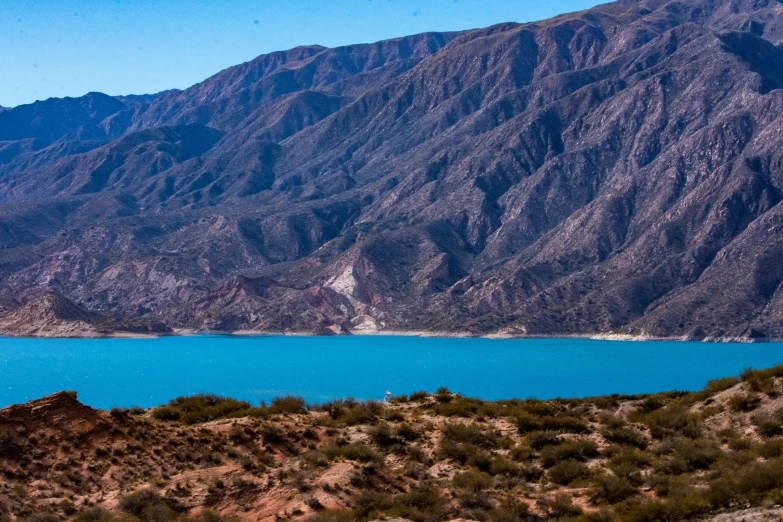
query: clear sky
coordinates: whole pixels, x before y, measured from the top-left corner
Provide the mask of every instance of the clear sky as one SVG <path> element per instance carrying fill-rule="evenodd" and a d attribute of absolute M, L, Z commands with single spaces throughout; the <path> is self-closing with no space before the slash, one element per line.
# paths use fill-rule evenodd
<path fill-rule="evenodd" d="M 51 97 L 78 96 L 90 91 L 99 91 L 114 95 L 149 93 L 167 89 L 188 87 L 225 68 L 251 59 L 260 54 L 307 44 L 318 44 L 330 47 L 354 43 L 369 42 L 427 31 L 458 30 L 486 26 L 506 21 L 528 22 L 590 7 L 602 2 L 595 0 L 176 0 L 0 0 L 0 105 L 11 106 Z"/>

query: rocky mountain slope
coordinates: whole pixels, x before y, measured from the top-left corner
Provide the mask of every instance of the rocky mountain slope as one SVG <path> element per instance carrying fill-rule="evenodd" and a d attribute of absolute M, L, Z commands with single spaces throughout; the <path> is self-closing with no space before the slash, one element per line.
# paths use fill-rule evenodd
<path fill-rule="evenodd" d="M 490 522 L 533 522 L 547 520 L 583 522 L 649 522 L 666 520 L 761 521 L 779 520 L 783 471 L 783 368 L 778 367 L 711 382 L 700 392 L 537 401 L 533 399 L 492 402 L 466 398 L 443 389 L 432 395 L 422 392 L 386 404 L 340 400 L 305 408 L 303 400 L 288 396 L 260 406 L 209 395 L 176 398 L 160 408 L 96 410 L 78 403 L 75 392 L 64 392 L 0 410 L 0 519 L 4 522 L 174 522 L 262 521 L 359 522 L 397 517 L 393 522 L 463 520 Z"/>
<path fill-rule="evenodd" d="M 431 33 L 371 44 L 329 49 L 312 45 L 264 56 L 224 71 L 189 89 L 137 97 L 111 97 L 96 92 L 77 99 L 51 99 L 0 113 L 0 276 L 3 294 L 25 303 L 53 291 L 87 310 L 125 319 L 145 318 L 188 329 L 335 332 L 370 330 L 429 330 L 518 335 L 581 335 L 603 333 L 687 338 L 783 337 L 783 133 L 783 3 L 777 0 L 626 0 L 532 24 L 508 24 L 458 33 Z"/>
<path fill-rule="evenodd" d="M 0 301 L 0 331 L 13 333 L 15 335 L 33 337 L 96 337 L 115 336 L 166 335 L 172 333 L 171 329 L 161 322 L 152 321 L 150 317 L 119 319 L 99 313 L 85 310 L 58 294 L 46 293 L 39 298 L 29 301 L 23 305 L 13 300 Z"/>

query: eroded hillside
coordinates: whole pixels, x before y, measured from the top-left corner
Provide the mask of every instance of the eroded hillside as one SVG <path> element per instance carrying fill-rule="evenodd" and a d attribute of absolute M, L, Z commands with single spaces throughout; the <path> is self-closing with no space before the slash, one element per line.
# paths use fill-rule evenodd
<path fill-rule="evenodd" d="M 700 392 L 543 401 L 529 400 L 486 402 L 439 390 L 434 396 L 423 392 L 395 399 L 391 404 L 343 400 L 307 407 L 300 398 L 286 397 L 261 406 L 208 395 L 178 398 L 159 408 L 96 410 L 78 403 L 74 392 L 64 392 L 0 411 L 0 520 L 40 522 L 51 520 L 141 522 L 244 520 L 311 520 L 315 522 L 360 522 L 391 516 L 422 522 L 462 519 L 497 522 L 533 521 L 546 519 L 592 521 L 729 520 L 741 509 L 745 520 L 770 520 L 783 498 L 783 367 L 778 367 L 711 382 Z"/>

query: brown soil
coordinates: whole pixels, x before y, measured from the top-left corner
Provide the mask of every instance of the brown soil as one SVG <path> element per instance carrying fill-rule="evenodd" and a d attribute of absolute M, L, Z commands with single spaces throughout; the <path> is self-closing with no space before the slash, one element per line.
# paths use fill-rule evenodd
<path fill-rule="evenodd" d="M 252 416 L 188 425 L 157 420 L 152 411 L 97 410 L 79 403 L 74 392 L 62 392 L 26 403 L 0 409 L 0 520 L 14 521 L 45 512 L 66 520 L 92 505 L 117 511 L 121 497 L 151 487 L 179 513 L 197 516 L 205 511 L 252 521 L 302 520 L 325 510 L 348 510 L 362 493 L 369 490 L 395 495 L 426 485 L 434 486 L 445 503 L 448 518 L 475 518 L 481 513 L 469 505 L 471 491 L 487 505 L 480 512 L 495 509 L 510 497 L 527 504 L 531 518 L 555 517 L 550 500 L 565 493 L 575 512 L 591 513 L 610 505 L 595 496 L 595 477 L 621 474 L 611 457 L 621 451 L 632 451 L 632 444 L 609 439 L 608 430 L 621 425 L 637 437 L 636 443 L 651 460 L 629 471 L 633 486 L 630 499 L 659 498 L 658 483 L 650 479 L 674 454 L 666 454 L 665 445 L 686 438 L 677 433 L 661 441 L 638 411 L 650 397 L 601 398 L 596 400 L 501 403 L 473 403 L 458 396 L 445 394 L 379 407 L 371 420 L 354 423 L 324 412 Z M 780 378 L 766 380 L 762 394 L 745 381 L 708 396 L 660 394 L 652 398 L 672 404 L 687 399 L 691 416 L 699 425 L 698 441 L 712 442 L 726 458 L 759 448 L 778 437 L 759 432 L 759 418 L 774 416 L 783 406 Z M 579 458 L 589 468 L 589 476 L 555 484 L 552 462 L 547 463 L 543 454 L 570 441 L 593 441 L 595 450 Z M 535 418 L 577 419 L 583 422 L 579 429 L 563 428 L 549 433 L 556 441 L 544 446 L 534 444 L 535 434 L 518 426 L 517 418 L 525 409 L 548 408 L 552 416 Z M 489 442 L 474 441 L 473 450 L 491 459 L 492 467 L 444 451 L 444 438 L 455 423 L 475 427 Z M 709 488 L 709 478 L 703 469 L 681 471 L 677 479 L 696 489 Z M 760 508 L 728 519 L 725 514 L 711 520 L 776 520 L 780 510 Z M 415 435 L 379 445 L 378 426 L 389 426 L 394 438 L 407 426 Z M 480 469 L 489 482 L 482 486 L 459 485 L 460 475 Z M 756 397 L 750 412 L 737 410 L 731 398 L 748 395 Z M 372 454 L 365 459 L 333 448 L 365 448 Z M 498 471 L 494 466 L 505 458 L 508 469 Z M 764 463 L 765 458 L 754 452 L 754 459 Z"/>

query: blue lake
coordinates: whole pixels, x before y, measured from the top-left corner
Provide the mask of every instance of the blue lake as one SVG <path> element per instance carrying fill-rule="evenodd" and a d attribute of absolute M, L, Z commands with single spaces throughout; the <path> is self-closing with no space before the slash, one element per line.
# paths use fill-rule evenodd
<path fill-rule="evenodd" d="M 632 393 L 701 389 L 707 380 L 737 374 L 746 367 L 764 367 L 783 362 L 783 343 L 751 344 L 598 341 L 581 339 L 538 339 L 508 340 L 365 336 L 346 337 L 228 336 L 199 336 L 152 339 L 22 339 L 0 338 L 0 406 L 23 402 L 60 390 L 77 390 L 81 401 L 97 408 L 138 405 L 146 407 L 161 404 L 176 396 L 204 391 L 248 400 L 255 403 L 288 393 L 302 396 L 310 403 L 336 398 L 380 399 L 387 389 L 396 395 L 446 386 L 462 394 L 486 399 L 576 397 L 615 393 Z"/>

